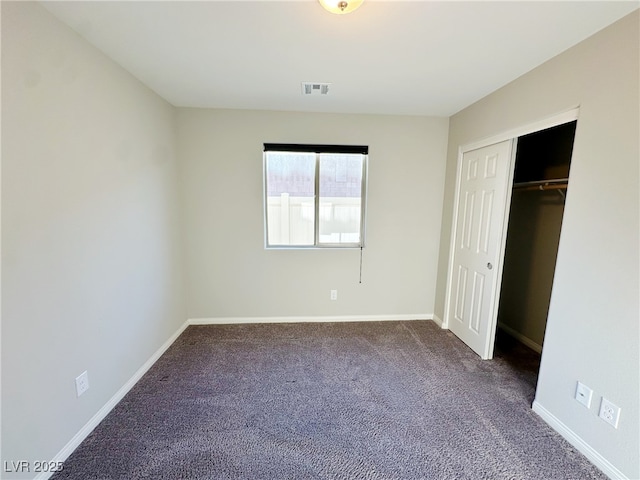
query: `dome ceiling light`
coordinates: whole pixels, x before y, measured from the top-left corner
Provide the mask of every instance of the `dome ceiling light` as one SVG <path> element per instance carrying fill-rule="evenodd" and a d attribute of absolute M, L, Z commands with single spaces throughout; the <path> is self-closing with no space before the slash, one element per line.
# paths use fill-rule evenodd
<path fill-rule="evenodd" d="M 319 0 L 319 3 L 328 11 L 335 14 L 346 14 L 351 12 L 355 10 L 362 4 L 364 0 Z"/>

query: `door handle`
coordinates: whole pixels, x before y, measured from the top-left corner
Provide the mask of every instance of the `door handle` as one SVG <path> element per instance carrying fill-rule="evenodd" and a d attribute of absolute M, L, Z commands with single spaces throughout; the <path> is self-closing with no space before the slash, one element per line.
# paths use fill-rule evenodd
<path fill-rule="evenodd" d="M 490 270 L 492 270 L 493 266 L 491 263 L 487 263 L 487 268 Z"/>

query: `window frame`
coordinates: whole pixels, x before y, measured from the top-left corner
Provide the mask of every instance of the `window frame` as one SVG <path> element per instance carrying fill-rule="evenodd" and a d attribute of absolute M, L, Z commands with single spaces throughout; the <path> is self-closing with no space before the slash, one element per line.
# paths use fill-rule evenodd
<path fill-rule="evenodd" d="M 332 145 L 265 143 L 263 151 L 263 192 L 264 214 L 264 244 L 266 249 L 352 249 L 357 248 L 362 249 L 365 245 L 367 189 L 368 183 L 368 146 L 356 145 Z M 268 197 L 267 156 L 269 152 L 296 153 L 315 153 L 314 188 L 314 245 L 269 244 L 269 232 Z M 320 158 L 322 154 L 362 154 L 362 164 L 360 198 L 360 242 L 320 242 Z"/>

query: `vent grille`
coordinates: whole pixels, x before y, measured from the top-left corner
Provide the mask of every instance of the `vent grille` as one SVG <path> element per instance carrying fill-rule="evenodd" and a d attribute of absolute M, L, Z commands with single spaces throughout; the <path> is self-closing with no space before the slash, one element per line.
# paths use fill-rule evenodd
<path fill-rule="evenodd" d="M 305 82 L 302 82 L 302 95 L 327 95 L 329 91 L 330 83 Z"/>

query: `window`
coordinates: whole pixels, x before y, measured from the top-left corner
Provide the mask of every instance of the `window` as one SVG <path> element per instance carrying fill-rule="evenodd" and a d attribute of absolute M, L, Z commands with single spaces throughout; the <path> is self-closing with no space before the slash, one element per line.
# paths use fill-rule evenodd
<path fill-rule="evenodd" d="M 265 207 L 266 247 L 363 247 L 366 175 L 368 146 L 307 145 L 285 144 L 264 144 Z"/>

